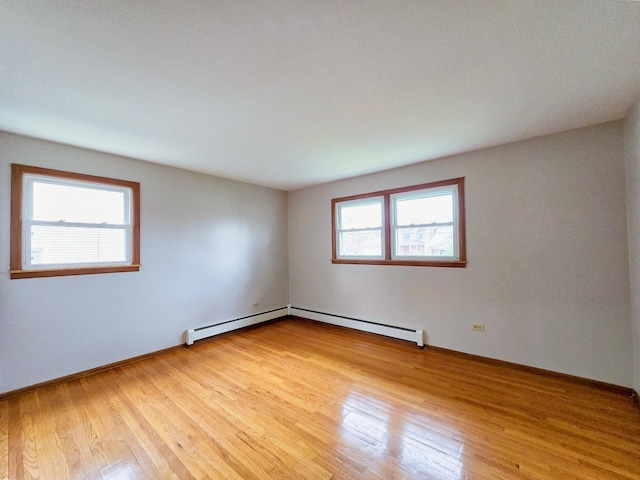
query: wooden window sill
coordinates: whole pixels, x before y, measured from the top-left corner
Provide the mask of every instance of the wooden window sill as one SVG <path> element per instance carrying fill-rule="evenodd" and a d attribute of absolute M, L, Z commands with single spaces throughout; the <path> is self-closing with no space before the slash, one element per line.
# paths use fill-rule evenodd
<path fill-rule="evenodd" d="M 132 265 L 110 266 L 102 267 L 98 266 L 78 268 L 43 269 L 41 270 L 10 270 L 10 278 L 12 279 L 35 278 L 78 275 L 111 273 L 126 272 L 132 272 L 139 271 L 141 265 L 137 264 Z"/>
<path fill-rule="evenodd" d="M 331 260 L 333 264 L 349 264 L 372 265 L 384 265 L 407 266 L 443 267 L 456 268 L 466 268 L 468 262 L 463 260 L 429 261 L 403 260 L 395 260 L 381 259 L 377 260 L 367 259 L 334 259 Z"/>

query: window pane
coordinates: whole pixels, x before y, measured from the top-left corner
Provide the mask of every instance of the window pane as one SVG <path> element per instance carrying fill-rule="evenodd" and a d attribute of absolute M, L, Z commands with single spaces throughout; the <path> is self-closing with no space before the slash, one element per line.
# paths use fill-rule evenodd
<path fill-rule="evenodd" d="M 395 254 L 396 257 L 406 256 L 415 257 L 425 256 L 434 257 L 444 256 L 449 257 L 454 257 L 453 226 L 438 226 L 436 227 L 418 227 L 400 228 L 396 229 Z"/>
<path fill-rule="evenodd" d="M 340 247 L 339 256 L 382 256 L 382 237 L 381 230 L 368 230 L 370 231 L 346 232 L 341 232 L 340 237 Z"/>
<path fill-rule="evenodd" d="M 452 193 L 446 193 L 441 195 L 424 197 L 400 199 L 396 199 L 396 225 L 402 225 L 440 223 L 453 222 L 453 197 Z"/>
<path fill-rule="evenodd" d="M 33 219 L 44 221 L 59 221 L 85 223 L 125 224 L 125 192 L 96 189 L 40 182 L 36 180 L 33 184 Z"/>
<path fill-rule="evenodd" d="M 377 200 L 373 203 L 360 204 L 342 206 L 339 208 L 340 216 L 340 229 L 345 230 L 363 228 L 377 228 L 382 226 L 382 200 Z"/>
<path fill-rule="evenodd" d="M 127 262 L 126 234 L 125 229 L 69 227 L 59 226 L 43 226 L 33 225 L 31 229 L 31 265 L 85 263 L 112 262 Z"/>

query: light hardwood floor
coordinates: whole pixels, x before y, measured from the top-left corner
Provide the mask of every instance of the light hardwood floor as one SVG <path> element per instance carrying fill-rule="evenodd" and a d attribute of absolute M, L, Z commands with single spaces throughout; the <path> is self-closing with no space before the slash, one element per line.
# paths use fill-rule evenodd
<path fill-rule="evenodd" d="M 501 365 L 492 365 L 391 339 L 293 318 L 208 340 L 174 352 L 78 380 L 71 381 L 0 402 L 0 479 L 167 479 L 208 478 L 235 479 L 492 479 L 640 479 L 640 411 L 629 397 Z"/>

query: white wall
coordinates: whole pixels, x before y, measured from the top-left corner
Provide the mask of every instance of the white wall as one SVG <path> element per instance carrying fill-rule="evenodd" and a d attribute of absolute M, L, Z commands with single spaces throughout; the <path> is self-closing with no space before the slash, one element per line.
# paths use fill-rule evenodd
<path fill-rule="evenodd" d="M 638 100 L 625 120 L 624 133 L 625 157 L 627 180 L 626 186 L 627 190 L 628 232 L 631 293 L 631 303 L 632 311 L 631 315 L 634 362 L 633 360 L 634 370 L 633 388 L 640 393 L 640 100 Z"/>
<path fill-rule="evenodd" d="M 180 344 L 185 329 L 283 306 L 288 300 L 287 229 L 287 193 L 280 191 L 0 132 L 0 297 L 0 393 Z M 9 280 L 9 211 L 11 162 L 124 179 L 141 182 L 141 272 L 49 278 Z"/>
<path fill-rule="evenodd" d="M 623 151 L 622 122 L 614 122 L 424 163 L 413 166 L 299 190 L 289 194 L 289 236 L 290 300 L 295 306 L 397 325 L 426 329 L 429 344 L 625 386 L 632 386 L 632 354 Z M 452 178 L 466 176 L 467 249 L 469 262 L 466 269 L 422 267 L 343 265 L 331 265 L 331 198 Z M 485 333 L 472 331 L 471 323 L 485 323 Z"/>

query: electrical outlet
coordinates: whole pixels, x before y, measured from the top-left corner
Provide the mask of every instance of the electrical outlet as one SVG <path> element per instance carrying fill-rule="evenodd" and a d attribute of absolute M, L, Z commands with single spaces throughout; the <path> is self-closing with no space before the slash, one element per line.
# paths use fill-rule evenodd
<path fill-rule="evenodd" d="M 484 329 L 484 324 L 478 324 L 474 323 L 473 325 L 472 323 L 472 329 L 475 331 L 479 331 L 483 332 L 485 328 Z"/>
<path fill-rule="evenodd" d="M 253 303 L 253 308 L 258 308 L 259 304 L 257 303 Z"/>

